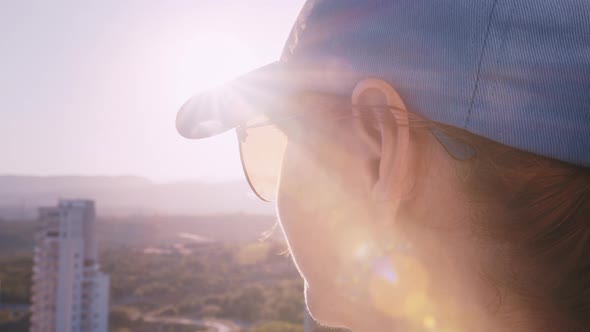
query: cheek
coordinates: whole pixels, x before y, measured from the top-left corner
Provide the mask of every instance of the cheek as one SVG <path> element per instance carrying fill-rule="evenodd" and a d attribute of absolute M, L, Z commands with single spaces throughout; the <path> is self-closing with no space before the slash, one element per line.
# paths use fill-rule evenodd
<path fill-rule="evenodd" d="M 334 254 L 335 249 L 326 235 L 331 233 L 331 226 L 327 219 L 328 211 L 333 209 L 330 195 L 316 195 L 316 193 L 325 193 L 332 190 L 334 183 L 326 181 L 315 160 L 307 158 L 299 151 L 291 148 L 286 151 L 284 159 L 284 165 L 282 171 L 277 206 L 280 222 L 289 244 L 294 259 L 301 273 L 308 282 L 313 282 L 317 277 L 321 265 L 327 264 L 333 266 L 336 261 Z"/>
<path fill-rule="evenodd" d="M 359 235 L 365 231 L 366 223 L 362 229 L 358 223 L 368 221 L 366 199 L 369 195 L 371 186 L 371 174 L 366 171 L 366 162 L 340 149 L 318 146 L 313 150 L 299 146 L 289 145 L 284 157 L 277 204 L 279 217 L 295 261 L 303 276 L 313 288 L 314 284 L 330 283 L 342 264 L 344 254 Z"/>
<path fill-rule="evenodd" d="M 364 159 L 357 154 L 348 153 L 336 147 L 332 148 L 327 145 L 304 148 L 292 145 L 287 146 L 283 162 L 277 205 L 280 221 L 292 252 L 294 261 L 306 282 L 306 302 L 315 319 L 328 326 L 362 326 L 351 317 L 362 317 L 363 323 L 388 321 L 382 315 L 374 311 L 369 302 L 357 297 L 361 287 L 353 277 L 357 276 L 364 277 L 358 263 L 371 251 L 378 235 L 376 225 L 383 213 L 379 213 L 370 196 L 374 182 L 373 169 L 369 158 Z M 370 327 L 357 330 L 378 331 L 378 327 Z"/>

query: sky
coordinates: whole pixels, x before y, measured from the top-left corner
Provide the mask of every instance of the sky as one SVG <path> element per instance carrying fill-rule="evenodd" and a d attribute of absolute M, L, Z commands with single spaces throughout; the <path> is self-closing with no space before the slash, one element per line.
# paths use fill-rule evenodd
<path fill-rule="evenodd" d="M 303 4 L 303 0 L 227 0 L 157 1 L 153 0 L 53 1 L 20 0 L 0 2 L 0 174 L 33 175 L 133 175 L 146 177 L 157 182 L 168 182 L 192 179 L 222 181 L 243 178 L 234 132 L 201 141 L 187 140 L 178 135 L 175 128 L 175 115 L 180 106 L 191 96 L 200 90 L 216 85 L 278 59 L 293 22 Z"/>

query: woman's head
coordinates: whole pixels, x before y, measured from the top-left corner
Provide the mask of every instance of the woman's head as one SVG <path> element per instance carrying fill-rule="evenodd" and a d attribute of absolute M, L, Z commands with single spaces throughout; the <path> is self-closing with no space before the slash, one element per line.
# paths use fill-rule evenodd
<path fill-rule="evenodd" d="M 245 75 L 217 91 L 198 95 L 185 104 L 177 116 L 177 128 L 186 137 L 201 138 L 237 127 L 244 167 L 251 186 L 261 198 L 277 201 L 278 213 L 296 263 L 307 282 L 307 302 L 315 318 L 329 325 L 345 325 L 358 331 L 411 330 L 461 331 L 482 330 L 588 330 L 589 247 L 590 119 L 588 115 L 590 75 L 586 34 L 590 7 L 582 1 L 561 1 L 559 6 L 533 0 L 511 1 L 329 0 L 307 1 L 292 31 L 280 61 Z"/>
<path fill-rule="evenodd" d="M 307 302 L 315 318 L 329 325 L 340 325 L 360 331 L 369 331 L 400 324 L 407 330 L 426 330 L 433 326 L 451 331 L 468 329 L 493 330 L 520 327 L 538 331 L 542 327 L 584 324 L 589 300 L 586 289 L 590 281 L 589 227 L 585 224 L 590 216 L 590 171 L 507 147 L 458 129 L 424 120 L 406 111 L 404 106 L 391 89 L 381 86 L 355 90 L 352 103 L 361 107 L 364 113 L 335 121 L 323 112 L 294 119 L 299 124 L 292 126 L 306 132 L 287 143 L 278 190 L 278 213 L 296 262 L 307 283 Z M 467 160 L 457 160 L 432 132 L 440 132 L 460 144 L 467 144 L 475 150 L 475 156 Z M 301 99 L 318 97 L 302 95 Z M 306 128 L 306 121 L 315 124 Z"/>

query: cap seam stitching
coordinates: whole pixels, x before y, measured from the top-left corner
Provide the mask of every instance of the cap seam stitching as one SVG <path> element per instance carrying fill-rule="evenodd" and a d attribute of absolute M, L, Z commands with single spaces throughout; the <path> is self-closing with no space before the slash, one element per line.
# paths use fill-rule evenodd
<path fill-rule="evenodd" d="M 478 65 L 476 73 L 476 79 L 473 90 L 471 95 L 470 102 L 467 114 L 463 128 L 467 129 L 470 121 L 473 108 L 475 100 L 476 93 L 478 89 L 481 73 L 482 64 L 490 33 L 492 20 L 497 4 L 498 0 L 495 0 L 490 11 L 488 22 L 480 56 L 479 58 Z"/>

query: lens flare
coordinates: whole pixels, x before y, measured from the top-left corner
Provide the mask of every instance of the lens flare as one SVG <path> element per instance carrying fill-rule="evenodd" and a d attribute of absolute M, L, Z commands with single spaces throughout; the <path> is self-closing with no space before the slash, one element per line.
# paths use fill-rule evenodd
<path fill-rule="evenodd" d="M 376 275 L 391 283 L 395 283 L 398 281 L 398 277 L 395 271 L 390 258 L 382 257 L 377 260 L 373 268 Z"/>
<path fill-rule="evenodd" d="M 360 245 L 354 250 L 354 257 L 357 259 L 361 260 L 369 257 L 370 251 L 370 247 L 368 244 L 364 243 Z"/>
<path fill-rule="evenodd" d="M 427 329 L 431 331 L 435 329 L 437 325 L 436 323 L 436 319 L 434 317 L 430 316 L 425 316 L 423 322 L 423 326 Z"/>

